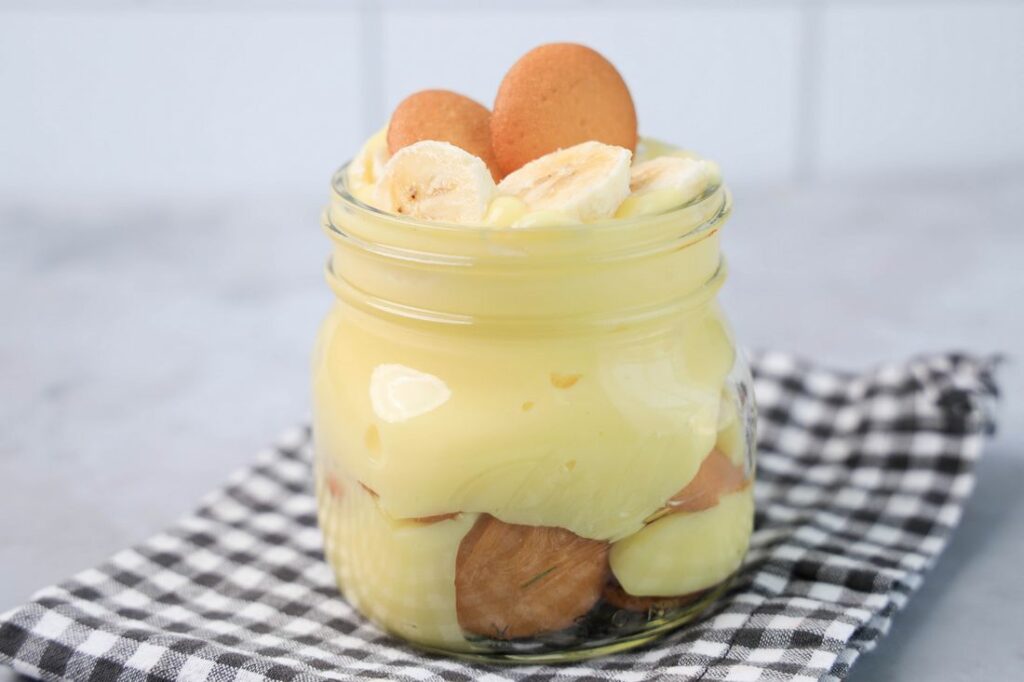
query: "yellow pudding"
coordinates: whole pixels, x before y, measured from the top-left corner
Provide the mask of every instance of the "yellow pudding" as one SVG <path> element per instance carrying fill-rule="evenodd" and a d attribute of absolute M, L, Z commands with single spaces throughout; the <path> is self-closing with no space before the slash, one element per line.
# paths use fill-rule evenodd
<path fill-rule="evenodd" d="M 317 444 L 332 454 L 338 468 L 378 492 L 382 509 L 395 518 L 412 518 L 463 511 L 488 513 L 508 523 L 559 526 L 590 539 L 616 540 L 640 529 L 644 520 L 690 480 L 718 437 L 720 387 L 733 362 L 733 350 L 722 320 L 713 308 L 664 330 L 645 329 L 646 339 L 630 328 L 600 338 L 532 338 L 504 340 L 421 328 L 409 328 L 356 311 L 336 307 L 323 327 L 313 387 Z"/>
<path fill-rule="evenodd" d="M 609 561 L 614 575 L 626 593 L 637 596 L 660 596 L 689 594 L 720 584 L 738 569 L 746 551 L 753 526 L 753 492 L 749 486 L 744 490 L 726 495 L 714 506 L 703 511 L 671 514 L 653 522 L 640 531 L 612 545 Z"/>
<path fill-rule="evenodd" d="M 454 518 L 425 524 L 393 519 L 380 509 L 373 495 L 354 480 L 340 477 L 334 479 L 334 492 L 325 488 L 318 490 L 320 523 L 325 532 L 325 555 L 337 574 L 339 584 L 350 603 L 395 634 L 426 645 L 464 649 L 468 648 L 456 615 L 454 576 L 456 554 L 461 540 L 476 520 L 476 514 L 461 514 Z"/>

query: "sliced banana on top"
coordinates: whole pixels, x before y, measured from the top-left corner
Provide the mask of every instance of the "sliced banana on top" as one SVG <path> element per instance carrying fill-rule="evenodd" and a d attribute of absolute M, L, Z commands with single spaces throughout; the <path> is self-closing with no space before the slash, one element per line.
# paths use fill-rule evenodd
<path fill-rule="evenodd" d="M 703 192 L 708 182 L 707 162 L 701 159 L 672 156 L 662 156 L 635 165 L 631 171 L 630 188 L 633 193 L 661 189 L 678 189 L 692 196 L 696 196 Z"/>
<path fill-rule="evenodd" d="M 385 165 L 377 187 L 375 205 L 383 210 L 416 219 L 463 224 L 480 224 L 484 219 L 489 203 L 495 194 L 495 184 L 485 163 L 479 158 L 449 143 L 429 140 L 424 140 L 398 150 Z"/>
<path fill-rule="evenodd" d="M 517 196 L 524 201 L 531 211 L 554 211 L 585 222 L 611 217 L 629 193 L 631 152 L 624 148 L 591 141 L 550 153 L 532 161 L 506 176 L 498 185 L 499 193 Z"/>
<path fill-rule="evenodd" d="M 632 194 L 618 208 L 615 216 L 621 218 L 661 213 L 689 203 L 701 195 L 717 175 L 717 165 L 702 159 L 676 156 L 661 156 L 637 164 L 631 169 L 630 187 Z"/>

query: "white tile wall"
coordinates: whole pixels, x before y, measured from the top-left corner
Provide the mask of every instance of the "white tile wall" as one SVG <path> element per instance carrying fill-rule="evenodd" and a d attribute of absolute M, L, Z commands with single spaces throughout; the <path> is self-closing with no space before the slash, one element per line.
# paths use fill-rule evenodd
<path fill-rule="evenodd" d="M 554 41 L 584 42 L 605 54 L 622 72 L 636 100 L 642 133 L 694 148 L 719 160 L 732 176 L 741 180 L 789 178 L 794 170 L 799 15 L 795 5 L 732 5 L 720 8 L 666 7 L 646 5 L 631 9 L 545 10 L 515 11 L 402 9 L 386 12 L 383 32 L 385 100 L 388 111 L 406 95 L 423 87 L 444 87 L 461 91 L 490 106 L 502 75 L 520 55 L 539 43 Z"/>
<path fill-rule="evenodd" d="M 1024 163 L 1024 3 L 956 2 L 950 3 L 878 5 L 832 4 L 824 15 L 820 75 L 819 170 L 827 174 L 851 175 L 881 168 L 897 172 L 945 172 L 958 165 L 972 170 Z"/>
<path fill-rule="evenodd" d="M 363 127 L 358 82 L 360 68 L 357 15 L 352 12 L 290 12 L 128 11 L 0 12 L 0 188 L 10 193 L 200 193 L 230 190 L 259 191 L 326 186 L 329 172 L 362 138 Z"/>
<path fill-rule="evenodd" d="M 624 73 L 636 96 L 643 132 L 683 143 L 719 159 L 733 181 L 774 183 L 870 173 L 940 173 L 1024 165 L 1024 3 L 976 0 L 870 2 L 861 0 L 772 0 L 603 2 L 567 0 L 479 3 L 474 0 L 366 1 L 208 0 L 95 0 L 91 2 L 0 0 L 0 194 L 47 196 L 52 193 L 132 195 L 320 190 L 334 166 L 350 156 L 367 132 L 384 123 L 391 107 L 407 93 L 426 87 L 450 87 L 489 103 L 504 70 L 525 50 L 549 39 L 587 42 L 608 54 Z"/>

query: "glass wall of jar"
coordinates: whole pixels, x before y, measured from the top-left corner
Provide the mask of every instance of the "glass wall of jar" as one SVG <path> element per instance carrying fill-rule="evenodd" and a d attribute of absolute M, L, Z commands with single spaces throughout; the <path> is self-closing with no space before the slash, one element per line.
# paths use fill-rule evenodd
<path fill-rule="evenodd" d="M 688 206 L 657 216 L 584 225 L 496 229 L 419 222 L 385 214 L 358 202 L 347 192 L 344 169 L 337 174 L 323 224 L 334 245 L 326 276 L 337 298 L 319 333 L 313 360 L 314 428 L 319 515 L 328 559 L 347 600 L 380 627 L 424 649 L 492 661 L 570 660 L 630 648 L 694 618 L 723 592 L 745 555 L 753 523 L 754 413 L 749 376 L 715 296 L 726 275 L 718 235 L 732 205 L 725 186 L 714 186 Z"/>

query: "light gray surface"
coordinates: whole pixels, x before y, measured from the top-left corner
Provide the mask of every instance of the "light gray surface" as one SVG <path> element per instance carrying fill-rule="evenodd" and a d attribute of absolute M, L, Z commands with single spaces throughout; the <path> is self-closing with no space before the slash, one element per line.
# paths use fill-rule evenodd
<path fill-rule="evenodd" d="M 0 426 L 0 610 L 16 605 L 37 588 L 97 562 L 171 522 L 279 432 L 307 413 L 307 358 L 317 323 L 330 299 L 320 271 L 328 246 L 316 228 L 320 197 L 262 196 L 196 203 L 53 205 L 9 201 L 0 207 Z M 750 190 L 736 188 L 736 213 L 725 238 L 732 274 L 723 298 L 743 343 L 789 350 L 833 365 L 854 368 L 927 350 L 958 349 L 1019 355 L 1024 328 L 1024 172 L 999 178 L 953 178 L 928 182 Z M 1000 435 L 980 463 L 978 488 L 952 544 L 878 649 L 858 662 L 852 679 L 1015 679 L 1024 661 L 1024 585 L 1019 577 L 1024 560 L 1024 400 L 1024 371 L 1012 362 L 1000 376 L 1005 393 Z"/>

